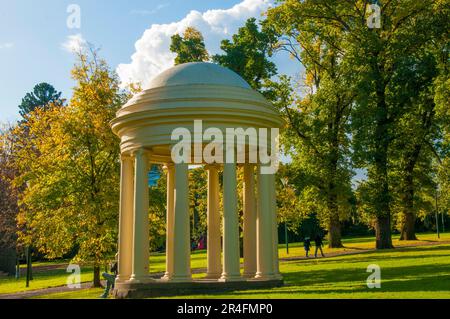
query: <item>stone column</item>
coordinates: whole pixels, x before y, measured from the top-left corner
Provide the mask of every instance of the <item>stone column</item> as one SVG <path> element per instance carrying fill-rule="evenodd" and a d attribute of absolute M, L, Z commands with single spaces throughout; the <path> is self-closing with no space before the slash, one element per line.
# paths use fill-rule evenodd
<path fill-rule="evenodd" d="M 174 245 L 173 272 L 172 281 L 182 282 L 191 280 L 190 257 L 190 223 L 189 210 L 188 187 L 188 164 L 184 163 L 179 164 L 175 164 L 175 182 L 174 227 L 173 231 L 174 237 Z"/>
<path fill-rule="evenodd" d="M 148 207 L 149 203 L 148 196 L 148 156 L 145 150 L 141 149 L 134 154 L 135 158 L 134 196 L 133 244 L 133 262 L 132 264 L 133 272 L 130 280 L 140 282 L 149 280 L 149 239 L 148 235 L 149 231 L 148 222 Z"/>
<path fill-rule="evenodd" d="M 276 191 L 276 183 L 275 174 L 269 174 L 270 182 L 270 198 L 272 222 L 272 226 L 273 256 L 273 267 L 274 277 L 277 279 L 283 279 L 279 271 L 279 266 L 278 243 L 278 225 L 277 214 Z"/>
<path fill-rule="evenodd" d="M 121 155 L 121 168 L 120 191 L 120 205 L 119 228 L 119 243 L 118 274 L 116 281 L 122 281 L 129 280 L 132 274 L 133 241 L 133 168 L 133 160 L 131 156 L 125 155 Z"/>
<path fill-rule="evenodd" d="M 232 281 L 241 279 L 240 272 L 239 236 L 239 220 L 237 210 L 237 188 L 236 167 L 236 163 L 224 163 L 223 180 L 223 207 L 224 210 L 223 215 L 223 272 L 220 281 Z"/>
<path fill-rule="evenodd" d="M 250 164 L 244 164 L 244 181 L 243 208 L 244 212 L 243 217 L 243 241 L 244 263 L 244 277 L 249 278 L 255 277 L 257 269 L 256 254 L 257 245 L 256 244 L 256 205 L 255 190 L 254 169 L 254 165 Z"/>
<path fill-rule="evenodd" d="M 222 271 L 221 258 L 221 232 L 220 225 L 219 202 L 219 175 L 217 166 L 213 165 L 205 166 L 208 171 L 208 188 L 207 211 L 207 274 L 206 278 L 211 279 L 219 279 Z"/>
<path fill-rule="evenodd" d="M 169 280 L 173 277 L 174 265 L 173 261 L 174 257 L 174 201 L 175 179 L 175 169 L 174 164 L 167 164 L 165 168 L 167 173 L 167 200 L 166 223 L 166 273 L 162 279 Z"/>
<path fill-rule="evenodd" d="M 273 217 L 271 214 L 272 209 L 270 202 L 270 175 L 261 173 L 261 166 L 258 167 L 258 189 L 257 212 L 257 272 L 255 278 L 264 280 L 269 279 L 273 279 L 273 240 L 272 242 L 273 234 L 273 230 L 272 225 Z"/>

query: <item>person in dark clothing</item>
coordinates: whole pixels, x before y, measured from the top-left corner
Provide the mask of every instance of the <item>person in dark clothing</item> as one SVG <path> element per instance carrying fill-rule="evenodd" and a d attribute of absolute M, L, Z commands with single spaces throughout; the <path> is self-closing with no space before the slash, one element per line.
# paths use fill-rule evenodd
<path fill-rule="evenodd" d="M 110 290 L 114 288 L 115 280 L 118 274 L 118 254 L 116 254 L 114 263 L 111 264 L 110 270 L 113 274 L 106 273 L 106 272 L 102 274 L 103 278 L 107 279 L 106 280 L 106 286 L 104 292 L 100 297 L 101 298 L 107 298 L 110 292 Z"/>
<path fill-rule="evenodd" d="M 304 247 L 307 259 L 309 257 L 309 253 L 311 245 L 311 242 L 309 237 L 305 237 L 304 242 Z"/>
<path fill-rule="evenodd" d="M 314 242 L 315 240 L 315 258 L 317 258 L 317 255 L 319 248 L 322 256 L 323 257 L 325 257 L 322 249 L 323 243 L 322 237 L 318 234 L 315 237 Z"/>

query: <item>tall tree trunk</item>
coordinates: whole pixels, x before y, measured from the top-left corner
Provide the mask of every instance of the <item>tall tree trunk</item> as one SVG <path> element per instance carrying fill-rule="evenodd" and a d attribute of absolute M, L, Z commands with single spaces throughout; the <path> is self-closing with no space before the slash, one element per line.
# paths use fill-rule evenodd
<path fill-rule="evenodd" d="M 406 172 L 404 187 L 404 194 L 402 199 L 403 211 L 403 215 L 404 219 L 401 227 L 401 231 L 400 240 L 417 240 L 415 233 L 415 222 L 414 203 L 413 201 L 414 195 L 413 174 L 412 169 Z M 413 165 L 411 168 L 415 167 Z"/>
<path fill-rule="evenodd" d="M 404 219 L 403 224 L 401 230 L 400 240 L 417 240 L 417 238 L 415 234 L 415 214 L 413 213 L 404 213 Z"/>
<path fill-rule="evenodd" d="M 393 248 L 391 234 L 391 221 L 390 198 L 387 170 L 387 145 L 384 143 L 378 148 L 375 161 L 376 161 L 376 174 L 375 179 L 377 190 L 374 203 L 377 214 L 375 222 L 376 244 L 376 249 L 388 249 Z"/>
<path fill-rule="evenodd" d="M 336 115 L 333 122 L 329 123 L 329 130 L 332 134 L 330 159 L 329 168 L 330 169 L 329 173 L 328 194 L 328 198 L 327 202 L 329 218 L 328 231 L 328 244 L 329 248 L 339 248 L 343 247 L 341 239 L 341 226 L 339 218 L 337 187 L 336 177 L 337 175 L 339 155 L 339 134 L 340 116 Z M 337 108 L 339 109 L 340 105 L 338 102 Z"/>
<path fill-rule="evenodd" d="M 388 249 L 393 248 L 391 234 L 390 216 L 377 216 L 375 223 L 376 241 L 376 249 Z"/>
<path fill-rule="evenodd" d="M 387 132 L 383 132 L 385 128 L 377 128 L 379 141 L 378 142 L 381 144 L 377 145 L 377 151 L 375 155 L 375 168 L 376 172 L 374 177 L 377 189 L 374 203 L 377 215 L 375 221 L 376 243 L 376 249 L 388 249 L 393 248 L 391 234 L 391 227 L 390 223 L 391 219 L 389 186 L 388 182 L 387 161 L 387 152 L 388 146 L 387 137 L 383 135 L 388 133 Z"/>
<path fill-rule="evenodd" d="M 341 224 L 339 220 L 339 217 L 336 210 L 336 214 L 331 215 L 328 229 L 329 229 L 328 238 L 328 247 L 331 248 L 339 248 L 343 247 L 341 239 Z"/>
<path fill-rule="evenodd" d="M 388 108 L 386 103 L 385 94 L 386 83 L 383 78 L 384 69 L 383 65 L 376 66 L 377 78 L 377 87 L 376 91 L 377 99 L 375 142 L 375 152 L 374 156 L 375 168 L 375 175 L 374 180 L 377 190 L 374 203 L 377 215 L 375 223 L 376 241 L 376 249 L 388 249 L 393 248 L 391 234 L 391 221 L 390 198 L 388 175 L 388 150 L 391 141 L 389 131 L 390 122 Z"/>
<path fill-rule="evenodd" d="M 100 266 L 96 265 L 95 264 L 93 271 L 94 271 L 93 286 L 94 287 L 102 287 L 100 277 Z"/>
<path fill-rule="evenodd" d="M 422 126 L 423 136 L 414 146 L 410 152 L 406 152 L 405 159 L 406 165 L 404 169 L 403 195 L 402 200 L 404 220 L 401 229 L 401 233 L 400 240 L 417 240 L 415 233 L 415 221 L 414 198 L 414 169 L 419 158 L 422 147 L 422 140 L 424 139 L 430 128 L 434 114 L 433 108 L 422 115 Z"/>

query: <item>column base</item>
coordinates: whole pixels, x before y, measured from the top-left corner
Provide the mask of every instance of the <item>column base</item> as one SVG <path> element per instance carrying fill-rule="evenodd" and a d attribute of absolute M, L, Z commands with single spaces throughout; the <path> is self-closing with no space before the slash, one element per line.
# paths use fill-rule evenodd
<path fill-rule="evenodd" d="M 215 279 L 217 280 L 221 278 L 221 273 L 207 273 L 205 277 L 205 279 Z"/>
<path fill-rule="evenodd" d="M 191 282 L 192 282 L 192 277 L 191 275 L 183 276 L 172 275 L 168 281 L 176 283 Z"/>
<path fill-rule="evenodd" d="M 220 282 L 229 282 L 240 281 L 244 281 L 245 279 L 240 275 L 230 275 L 222 274 L 222 276 L 217 280 Z"/>
<path fill-rule="evenodd" d="M 149 275 L 138 276 L 132 275 L 130 279 L 125 282 L 130 283 L 148 283 L 155 282 L 155 279 L 150 277 Z"/>
<path fill-rule="evenodd" d="M 164 273 L 166 274 L 162 277 L 161 276 L 161 280 L 166 281 L 170 281 L 172 279 L 172 275 L 168 273 Z"/>
<path fill-rule="evenodd" d="M 251 280 L 275 280 L 280 278 L 276 278 L 276 275 L 272 273 L 265 274 L 263 273 L 256 273 L 255 277 Z"/>
<path fill-rule="evenodd" d="M 177 283 L 158 280 L 154 282 L 146 284 L 138 283 L 119 283 L 115 286 L 114 293 L 114 298 L 137 298 L 178 296 L 177 297 L 188 295 L 204 295 L 228 291 L 241 291 L 257 289 L 265 289 L 277 287 L 281 287 L 283 284 L 283 280 L 252 280 L 229 282 L 223 282 L 200 279 L 195 279 L 190 282 Z"/>
<path fill-rule="evenodd" d="M 132 276 L 128 275 L 126 276 L 122 275 L 118 275 L 115 280 L 116 283 L 121 282 L 125 282 L 131 279 L 129 278 Z"/>
<path fill-rule="evenodd" d="M 279 280 L 283 280 L 283 276 L 279 273 L 275 273 L 277 274 L 274 274 L 274 279 Z"/>

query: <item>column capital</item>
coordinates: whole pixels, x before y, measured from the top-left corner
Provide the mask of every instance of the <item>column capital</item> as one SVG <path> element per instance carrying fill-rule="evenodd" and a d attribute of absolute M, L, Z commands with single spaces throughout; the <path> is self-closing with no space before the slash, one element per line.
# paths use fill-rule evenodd
<path fill-rule="evenodd" d="M 163 170 L 166 171 L 169 169 L 173 169 L 175 166 L 175 164 L 173 163 L 165 163 L 163 166 Z"/>
<path fill-rule="evenodd" d="M 207 170 L 211 170 L 212 169 L 219 170 L 220 166 L 219 164 L 215 163 L 213 164 L 207 164 L 203 167 Z"/>
<path fill-rule="evenodd" d="M 132 154 L 123 153 L 119 155 L 121 156 L 120 157 L 121 161 L 129 161 L 133 160 L 133 156 Z"/>
<path fill-rule="evenodd" d="M 142 148 L 137 149 L 132 151 L 132 156 L 135 157 L 140 155 L 144 155 L 148 157 L 152 155 L 153 153 L 152 151 Z"/>

